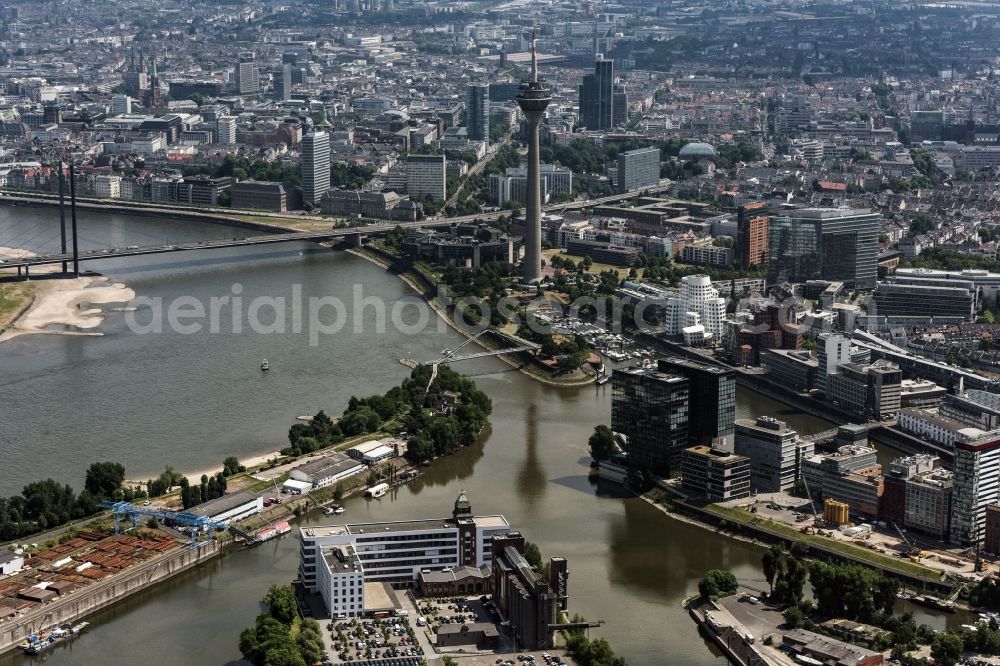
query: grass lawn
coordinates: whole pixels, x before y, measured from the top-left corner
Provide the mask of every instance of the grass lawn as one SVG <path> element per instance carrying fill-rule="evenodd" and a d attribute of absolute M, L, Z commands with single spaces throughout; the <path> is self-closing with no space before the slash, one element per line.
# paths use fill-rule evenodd
<path fill-rule="evenodd" d="M 24 282 L 0 283 L 0 332 L 10 325 L 21 310 L 30 300 L 35 287 L 34 283 Z"/>
<path fill-rule="evenodd" d="M 594 262 L 589 272 L 595 274 L 609 270 L 617 271 L 620 279 L 628 278 L 629 269 L 602 263 Z M 549 250 L 543 250 L 543 257 L 547 264 L 551 263 L 551 258 L 556 255 L 573 260 L 578 265 L 584 257 L 568 254 L 558 249 L 551 249 Z"/>
<path fill-rule="evenodd" d="M 793 539 L 839 552 L 867 562 L 877 567 L 912 575 L 935 579 L 940 577 L 940 572 L 900 558 L 888 557 L 868 549 L 813 534 L 804 534 L 797 529 L 750 513 L 742 509 L 710 505 L 705 509 L 738 523 L 756 525 L 785 535 Z"/>

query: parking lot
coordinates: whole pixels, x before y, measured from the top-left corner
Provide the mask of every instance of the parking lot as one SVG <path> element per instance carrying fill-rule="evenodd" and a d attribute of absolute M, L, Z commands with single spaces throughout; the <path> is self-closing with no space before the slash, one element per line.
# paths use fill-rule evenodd
<path fill-rule="evenodd" d="M 330 658 L 332 663 L 349 663 L 370 660 L 386 659 L 402 657 L 424 657 L 424 650 L 418 643 L 415 630 L 411 625 L 408 617 L 392 617 L 380 619 L 352 619 L 329 622 L 326 627 L 331 636 L 331 647 Z"/>
<path fill-rule="evenodd" d="M 419 599 L 417 609 L 420 615 L 424 617 L 432 629 L 444 624 L 458 624 L 495 622 L 499 620 L 499 616 L 493 608 L 492 603 L 485 597 L 469 597 L 467 598 L 437 599 Z"/>

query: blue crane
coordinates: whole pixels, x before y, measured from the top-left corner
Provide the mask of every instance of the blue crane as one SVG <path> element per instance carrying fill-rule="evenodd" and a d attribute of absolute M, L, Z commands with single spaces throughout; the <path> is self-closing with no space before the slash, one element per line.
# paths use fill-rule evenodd
<path fill-rule="evenodd" d="M 208 517 L 188 512 L 178 512 L 148 507 L 140 507 L 128 502 L 114 502 L 107 501 L 100 503 L 99 507 L 110 509 L 114 515 L 115 527 L 115 534 L 120 534 L 122 519 L 130 520 L 133 528 L 137 526 L 139 517 L 150 517 L 165 521 L 170 521 L 194 528 L 191 531 L 192 543 L 198 531 L 216 529 L 229 531 L 245 540 L 248 544 L 256 541 L 256 537 L 224 521 L 218 521 Z"/>

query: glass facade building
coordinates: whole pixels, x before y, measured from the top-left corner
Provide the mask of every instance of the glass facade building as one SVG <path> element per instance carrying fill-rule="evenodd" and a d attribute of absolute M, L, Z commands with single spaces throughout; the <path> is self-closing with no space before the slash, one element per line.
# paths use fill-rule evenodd
<path fill-rule="evenodd" d="M 768 281 L 800 283 L 810 280 L 842 281 L 848 289 L 869 290 L 876 288 L 878 245 L 881 215 L 866 209 L 811 208 L 794 210 L 771 218 L 768 231 Z"/>
<path fill-rule="evenodd" d="M 680 470 L 682 452 L 688 445 L 689 380 L 681 376 L 663 373 L 651 368 L 633 367 L 614 370 L 612 376 L 612 429 L 628 438 L 627 450 L 630 468 L 661 476 L 668 476 Z"/>
<path fill-rule="evenodd" d="M 580 124 L 590 130 L 600 130 L 609 129 L 614 126 L 613 109 L 613 87 L 614 71 L 613 60 L 607 60 L 600 56 L 595 62 L 595 73 L 585 75 L 579 88 Z"/>
<path fill-rule="evenodd" d="M 727 447 L 732 451 L 736 406 L 736 389 L 735 370 L 679 357 L 658 360 L 658 370 L 663 373 L 681 375 L 689 380 L 689 398 L 692 409 L 688 416 L 688 440 L 691 445 L 711 445 L 717 438 L 723 438 Z"/>
<path fill-rule="evenodd" d="M 485 84 L 470 84 L 467 91 L 466 125 L 469 138 L 478 141 L 489 141 L 490 113 L 489 102 L 490 104 L 489 86 Z"/>
<path fill-rule="evenodd" d="M 1000 485 L 1000 440 L 986 439 L 972 442 L 956 442 L 954 451 L 951 524 L 950 541 L 964 546 L 978 543 L 985 537 L 986 506 L 997 504 Z"/>

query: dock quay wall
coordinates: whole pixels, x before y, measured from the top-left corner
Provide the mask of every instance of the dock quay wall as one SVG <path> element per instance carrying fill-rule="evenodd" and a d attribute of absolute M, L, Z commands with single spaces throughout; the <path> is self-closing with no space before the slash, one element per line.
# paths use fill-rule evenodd
<path fill-rule="evenodd" d="M 716 630 L 708 621 L 706 614 L 707 610 L 719 611 L 719 607 L 713 602 L 696 598 L 684 604 L 689 614 L 698 625 L 703 634 L 712 640 L 733 666 L 764 666 L 768 663 L 753 644 L 747 642 L 744 636 L 732 627 L 725 627 L 721 632 Z"/>
<path fill-rule="evenodd" d="M 159 583 L 210 560 L 223 552 L 223 546 L 214 540 L 192 548 L 185 543 L 181 548 L 138 564 L 105 579 L 58 597 L 20 616 L 16 616 L 0 623 L 0 652 L 6 651 L 18 645 L 29 635 L 47 631 L 57 626 L 74 622 L 83 617 L 111 606 L 136 593 L 144 591 Z"/>

